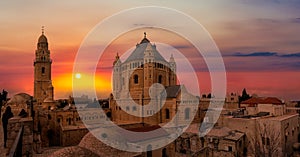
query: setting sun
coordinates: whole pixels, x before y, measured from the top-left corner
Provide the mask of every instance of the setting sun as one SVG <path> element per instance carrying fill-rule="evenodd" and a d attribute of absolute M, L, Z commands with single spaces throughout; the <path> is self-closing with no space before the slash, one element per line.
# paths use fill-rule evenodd
<path fill-rule="evenodd" d="M 81 78 L 81 74 L 80 73 L 76 73 L 75 76 L 75 78 L 80 79 Z"/>

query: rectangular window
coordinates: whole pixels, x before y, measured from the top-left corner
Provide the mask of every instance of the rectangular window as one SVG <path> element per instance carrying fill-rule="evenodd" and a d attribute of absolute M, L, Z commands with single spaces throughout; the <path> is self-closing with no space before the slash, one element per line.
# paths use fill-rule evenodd
<path fill-rule="evenodd" d="M 232 152 L 232 146 L 228 146 L 228 151 Z"/>
<path fill-rule="evenodd" d="M 42 74 L 46 73 L 45 72 L 45 67 L 42 67 Z"/>

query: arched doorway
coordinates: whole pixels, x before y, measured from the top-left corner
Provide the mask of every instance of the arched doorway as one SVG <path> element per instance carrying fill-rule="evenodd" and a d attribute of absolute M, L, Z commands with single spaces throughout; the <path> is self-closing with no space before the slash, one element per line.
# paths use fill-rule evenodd
<path fill-rule="evenodd" d="M 147 157 L 152 157 L 152 145 L 148 145 L 147 148 Z"/>
<path fill-rule="evenodd" d="M 162 157 L 168 157 L 167 155 L 167 151 L 166 148 L 163 148 L 162 153 Z"/>

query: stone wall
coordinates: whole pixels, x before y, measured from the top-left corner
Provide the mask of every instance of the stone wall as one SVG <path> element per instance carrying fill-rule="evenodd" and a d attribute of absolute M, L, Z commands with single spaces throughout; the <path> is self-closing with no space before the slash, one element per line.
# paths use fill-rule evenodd
<path fill-rule="evenodd" d="M 23 134 L 22 147 L 22 156 L 32 156 L 33 152 L 32 146 L 33 142 L 33 129 L 32 131 L 33 126 L 33 122 L 31 117 L 23 118 L 18 117 L 14 117 L 10 119 L 9 118 L 8 129 L 8 135 L 7 144 L 8 150 L 9 152 L 16 138 L 21 127 L 24 126 Z"/>
<path fill-rule="evenodd" d="M 89 132 L 87 128 L 83 127 L 80 128 L 79 126 L 73 126 L 66 128 L 62 128 L 60 133 L 61 137 L 60 142 L 61 140 L 60 146 L 64 146 L 62 147 L 69 146 L 73 146 L 78 145 L 84 136 Z"/>

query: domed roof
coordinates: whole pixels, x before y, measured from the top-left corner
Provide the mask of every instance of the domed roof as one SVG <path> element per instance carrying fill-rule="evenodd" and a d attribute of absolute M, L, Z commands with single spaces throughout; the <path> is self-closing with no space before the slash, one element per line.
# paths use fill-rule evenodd
<path fill-rule="evenodd" d="M 77 146 L 69 146 L 71 147 L 66 147 L 58 150 L 54 152 L 49 156 L 52 157 L 76 157 L 81 156 L 85 157 L 84 156 L 94 157 L 98 157 L 100 156 L 84 148 Z"/>
<path fill-rule="evenodd" d="M 78 146 L 82 148 L 85 148 L 96 154 L 100 156 L 112 156 L 110 157 L 117 156 L 134 156 L 140 154 L 138 153 L 130 152 L 126 152 L 112 147 L 104 143 L 97 138 L 90 132 L 84 136 Z M 116 134 L 108 129 L 105 131 L 104 132 L 106 133 L 102 133 L 101 136 L 102 140 L 105 140 L 105 138 L 119 138 L 117 139 L 123 138 L 122 135 L 118 134 Z M 94 133 L 96 134 L 100 133 L 100 130 L 97 129 L 92 131 L 96 132 Z M 103 127 L 101 130 L 103 131 Z M 126 145 L 124 142 L 124 146 Z M 120 142 L 119 144 L 121 144 Z"/>
<path fill-rule="evenodd" d="M 23 104 L 27 102 L 32 99 L 32 98 L 33 97 L 28 94 L 24 93 L 20 93 L 15 95 L 6 103 L 9 104 Z"/>
<path fill-rule="evenodd" d="M 157 50 L 155 45 L 152 45 L 147 38 L 144 38 L 141 42 L 141 43 L 137 45 L 135 49 L 126 60 L 124 63 L 126 62 L 137 61 L 143 61 L 144 59 L 144 52 L 146 51 L 147 47 L 151 49 L 153 53 L 155 61 L 160 61 L 166 63 L 168 62 L 161 56 L 161 55 Z"/>
<path fill-rule="evenodd" d="M 38 42 L 39 43 L 47 43 L 47 39 L 45 35 L 43 34 L 39 37 Z"/>

